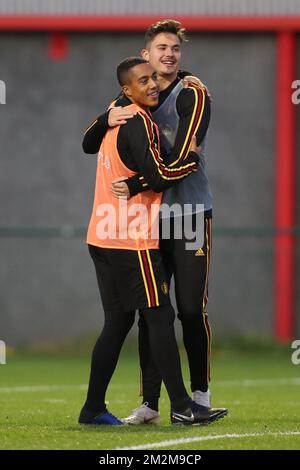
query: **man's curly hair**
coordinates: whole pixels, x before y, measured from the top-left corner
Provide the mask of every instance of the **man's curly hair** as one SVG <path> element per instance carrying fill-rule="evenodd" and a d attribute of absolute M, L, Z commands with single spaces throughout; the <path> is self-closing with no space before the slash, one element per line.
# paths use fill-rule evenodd
<path fill-rule="evenodd" d="M 146 48 L 156 36 L 160 33 L 171 33 L 176 35 L 179 39 L 181 43 L 184 41 L 188 41 L 185 28 L 183 28 L 180 22 L 175 20 L 169 19 L 165 19 L 167 20 L 159 21 L 151 25 L 147 30 L 145 34 L 144 42 Z"/>

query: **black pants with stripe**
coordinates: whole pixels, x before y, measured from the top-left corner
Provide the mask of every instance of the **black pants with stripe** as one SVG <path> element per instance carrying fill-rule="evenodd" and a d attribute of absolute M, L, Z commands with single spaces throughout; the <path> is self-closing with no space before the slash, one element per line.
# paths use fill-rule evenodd
<path fill-rule="evenodd" d="M 204 227 L 200 228 L 204 231 L 203 245 L 194 250 L 186 250 L 186 244 L 187 240 L 185 236 L 176 240 L 171 225 L 171 239 L 161 239 L 160 247 L 165 262 L 169 270 L 169 278 L 174 275 L 175 292 L 178 311 L 178 317 L 182 323 L 183 339 L 188 359 L 190 374 L 191 390 L 207 391 L 210 378 L 210 361 L 211 331 L 206 311 L 206 306 L 208 299 L 208 280 L 211 251 L 211 240 L 212 220 L 211 216 L 204 216 Z M 139 348 L 141 372 L 141 391 L 144 401 L 152 402 L 160 396 L 161 380 L 158 372 L 152 359 L 148 336 L 149 331 L 142 315 L 139 320 Z"/>
<path fill-rule="evenodd" d="M 117 364 L 120 352 L 125 339 L 134 322 L 135 314 L 134 308 L 140 309 L 140 317 L 147 327 L 147 344 L 150 349 L 155 367 L 166 386 L 173 409 L 179 410 L 185 407 L 188 396 L 182 378 L 179 354 L 176 341 L 174 327 L 175 313 L 170 303 L 168 291 L 160 288 L 160 282 L 166 282 L 166 274 L 159 249 L 138 251 L 101 248 L 89 245 L 89 250 L 95 266 L 99 289 L 104 309 L 104 327 L 95 345 L 92 355 L 91 368 L 88 391 L 85 406 L 89 411 L 97 413 L 104 411 L 106 390 Z"/>

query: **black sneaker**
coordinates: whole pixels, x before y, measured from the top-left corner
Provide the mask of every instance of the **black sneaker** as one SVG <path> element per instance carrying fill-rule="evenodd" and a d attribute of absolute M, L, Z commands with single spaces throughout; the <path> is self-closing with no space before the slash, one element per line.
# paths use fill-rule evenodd
<path fill-rule="evenodd" d="M 182 411 L 171 410 L 171 424 L 176 425 L 176 424 L 191 425 L 207 425 L 222 418 L 228 414 L 228 410 L 225 408 L 210 408 L 197 404 L 191 400 L 190 400 L 186 409 Z"/>
<path fill-rule="evenodd" d="M 171 420 L 171 424 L 176 425 L 180 424 L 181 425 L 192 425 L 194 422 L 194 415 L 190 407 L 188 407 L 183 411 L 177 411 L 172 409 L 171 412 L 170 418 Z"/>
<path fill-rule="evenodd" d="M 194 416 L 194 420 L 193 424 L 206 425 L 210 424 L 216 421 L 225 417 L 228 413 L 228 409 L 224 408 L 210 408 L 200 405 L 199 405 L 193 401 L 191 401 L 191 405 L 190 405 L 192 412 Z"/>

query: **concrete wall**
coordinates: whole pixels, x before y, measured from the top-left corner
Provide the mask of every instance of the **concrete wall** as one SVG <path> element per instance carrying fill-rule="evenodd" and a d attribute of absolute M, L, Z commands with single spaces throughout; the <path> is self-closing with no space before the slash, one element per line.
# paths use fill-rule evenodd
<path fill-rule="evenodd" d="M 48 59 L 48 35 L 38 34 L 1 34 L 0 39 L 0 79 L 7 83 L 7 104 L 0 106 L 1 169 L 0 174 L 0 226 L 59 226 L 65 224 L 84 228 L 88 222 L 93 198 L 96 158 L 82 154 L 81 145 L 83 130 L 108 104 L 118 91 L 115 75 L 116 65 L 128 55 L 138 54 L 143 35 L 75 34 L 70 35 L 70 55 L 60 63 Z M 273 224 L 274 162 L 274 95 L 275 43 L 273 35 L 255 34 L 197 34 L 184 46 L 182 67 L 201 77 L 213 94 L 213 110 L 208 147 L 208 170 L 214 193 L 214 226 L 260 226 Z M 100 329 L 102 322 L 102 315 L 93 267 L 83 239 L 11 238 L 1 238 L 0 291 L 0 338 L 13 345 L 42 341 L 53 341 L 76 336 Z M 271 238 L 219 237 L 214 238 L 209 312 L 214 331 L 219 334 L 272 334 L 272 266 L 273 247 Z"/>

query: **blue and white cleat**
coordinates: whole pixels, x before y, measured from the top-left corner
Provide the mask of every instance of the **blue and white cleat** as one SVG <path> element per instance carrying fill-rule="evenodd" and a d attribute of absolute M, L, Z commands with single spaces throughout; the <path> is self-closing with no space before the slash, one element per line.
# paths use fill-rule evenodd
<path fill-rule="evenodd" d="M 97 416 L 93 419 L 93 424 L 103 425 L 124 425 L 124 423 L 115 416 L 109 412 L 107 411 L 106 411 L 101 414 Z"/>
<path fill-rule="evenodd" d="M 84 407 L 83 407 L 80 414 L 78 421 L 79 424 L 100 425 L 124 425 L 124 423 L 112 414 L 106 410 L 99 414 L 96 414 L 89 411 Z"/>

